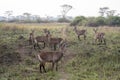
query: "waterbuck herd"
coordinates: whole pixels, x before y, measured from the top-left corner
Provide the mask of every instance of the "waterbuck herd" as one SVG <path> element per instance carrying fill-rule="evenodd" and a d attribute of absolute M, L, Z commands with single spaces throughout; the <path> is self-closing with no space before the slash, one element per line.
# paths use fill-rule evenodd
<path fill-rule="evenodd" d="M 29 44 L 34 46 L 34 49 L 38 48 L 41 49 L 41 45 L 40 47 L 39 44 L 39 43 L 43 43 L 43 45 L 42 49 L 46 47 L 54 48 L 53 49 L 52 51 L 44 51 L 40 50 L 38 54 L 37 55 L 38 59 L 40 63 L 39 67 L 40 69 L 41 74 L 44 70 L 44 72 L 46 72 L 45 65 L 46 62 L 48 62 L 52 63 L 52 71 L 56 65 L 56 70 L 58 70 L 58 63 L 61 59 L 62 58 L 64 53 L 65 53 L 66 49 L 66 40 L 62 39 L 64 38 L 58 37 L 52 37 L 52 35 L 49 30 L 45 29 L 43 30 L 45 35 L 43 36 L 36 36 L 35 38 L 35 32 L 33 29 L 29 35 Z M 95 28 L 93 29 L 94 33 L 94 42 L 97 43 L 97 42 L 106 44 L 105 35 L 106 34 L 102 32 L 98 32 L 98 28 Z M 82 36 L 84 37 L 84 41 L 85 40 L 87 36 L 86 32 L 87 34 L 87 30 L 86 29 L 78 30 L 76 26 L 74 26 L 73 32 L 74 30 L 78 38 L 78 40 L 82 40 L 79 38 Z M 43 71 L 42 70 L 43 68 Z"/>

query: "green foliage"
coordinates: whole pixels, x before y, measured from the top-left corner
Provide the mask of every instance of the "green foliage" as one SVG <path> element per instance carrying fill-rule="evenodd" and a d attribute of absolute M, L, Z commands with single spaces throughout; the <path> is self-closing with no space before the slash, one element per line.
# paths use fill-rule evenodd
<path fill-rule="evenodd" d="M 107 19 L 107 24 L 110 26 L 120 26 L 120 17 L 118 16 L 109 16 Z"/>
<path fill-rule="evenodd" d="M 57 22 L 63 23 L 61 22 L 67 22 L 67 23 L 71 21 L 65 18 L 59 18 Z"/>
<path fill-rule="evenodd" d="M 74 25 L 85 26 L 89 26 L 93 27 L 102 26 L 108 25 L 109 26 L 120 26 L 120 17 L 119 16 L 115 16 L 101 17 L 87 17 L 81 16 L 77 16 L 71 23 L 71 25 L 76 26 Z"/>
<path fill-rule="evenodd" d="M 94 27 L 98 26 L 97 21 L 95 17 L 89 17 L 87 20 L 86 26 L 89 26 Z"/>
<path fill-rule="evenodd" d="M 96 20 L 97 25 L 102 26 L 106 25 L 106 19 L 103 17 L 97 17 Z"/>
<path fill-rule="evenodd" d="M 71 24 L 71 26 L 80 25 L 80 26 L 85 23 L 83 22 L 87 19 L 83 16 L 79 16 L 75 17 L 75 19 L 71 22 L 70 26 Z"/>

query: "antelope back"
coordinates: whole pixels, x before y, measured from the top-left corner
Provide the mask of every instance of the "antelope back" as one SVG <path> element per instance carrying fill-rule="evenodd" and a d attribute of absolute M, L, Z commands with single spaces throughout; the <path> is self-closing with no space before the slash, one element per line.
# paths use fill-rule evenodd
<path fill-rule="evenodd" d="M 38 42 L 42 42 L 43 40 L 43 42 L 47 41 L 47 37 L 45 36 L 37 36 L 36 39 Z"/>
<path fill-rule="evenodd" d="M 40 61 L 43 62 L 41 61 L 48 62 L 52 62 L 53 60 L 53 55 L 56 53 L 52 52 L 40 52 L 40 53 L 38 57 L 39 61 Z"/>
<path fill-rule="evenodd" d="M 86 30 L 84 29 L 79 31 L 81 35 L 86 33 Z"/>
<path fill-rule="evenodd" d="M 103 38 L 104 38 L 105 34 L 106 33 L 99 33 L 100 37 Z"/>
<path fill-rule="evenodd" d="M 50 38 L 50 43 L 54 43 L 58 44 L 64 39 L 60 38 Z"/>
<path fill-rule="evenodd" d="M 40 52 L 40 54 L 38 56 L 39 61 L 42 62 L 56 62 L 60 60 L 63 55 L 63 53 L 58 51 L 51 51 L 49 52 Z"/>

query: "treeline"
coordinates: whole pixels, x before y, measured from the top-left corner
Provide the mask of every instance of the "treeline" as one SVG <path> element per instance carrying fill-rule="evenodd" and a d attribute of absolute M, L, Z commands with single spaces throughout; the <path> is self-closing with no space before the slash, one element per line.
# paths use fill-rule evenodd
<path fill-rule="evenodd" d="M 52 22 L 65 23 L 63 22 L 68 23 L 69 23 L 74 19 L 71 17 L 64 18 L 58 17 L 48 17 L 50 18 L 42 17 L 43 18 L 39 17 L 35 17 L 33 16 L 27 17 L 21 16 L 23 17 L 19 16 L 21 17 L 15 17 L 15 16 L 11 18 L 2 17 L 2 19 L 0 16 L 0 22 L 7 22 L 11 23 L 15 22 L 20 23 L 54 23 Z"/>
<path fill-rule="evenodd" d="M 95 17 L 86 17 L 82 16 L 79 16 L 75 17 L 75 18 L 71 23 L 70 25 L 73 26 L 79 25 L 80 26 L 90 26 L 94 27 L 101 26 L 120 26 L 120 16 L 116 16 L 102 17 L 103 16 Z"/>
<path fill-rule="evenodd" d="M 116 10 L 112 10 L 108 7 L 101 7 L 103 8 L 99 8 L 99 10 L 100 16 L 98 17 L 89 17 L 79 16 L 75 17 L 75 18 L 71 23 L 70 25 L 75 26 L 75 25 L 84 26 L 90 26 L 94 27 L 101 26 L 120 26 L 120 15 L 119 17 L 120 14 L 115 12 L 118 12 Z"/>

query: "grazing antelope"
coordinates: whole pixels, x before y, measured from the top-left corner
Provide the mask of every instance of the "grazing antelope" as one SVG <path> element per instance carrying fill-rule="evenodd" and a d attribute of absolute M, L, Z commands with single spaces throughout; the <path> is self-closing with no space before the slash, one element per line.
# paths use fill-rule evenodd
<path fill-rule="evenodd" d="M 40 69 L 41 74 L 42 72 L 42 67 L 45 73 L 46 72 L 45 67 L 45 63 L 50 62 L 48 63 L 52 63 L 52 69 L 53 71 L 55 64 L 56 66 L 56 72 L 58 69 L 58 63 L 61 59 L 62 58 L 65 51 L 66 43 L 61 43 L 61 45 L 59 49 L 61 50 L 57 51 L 50 51 L 46 52 L 44 51 L 40 51 L 40 53 L 38 55 L 38 59 L 40 63 L 39 67 Z"/>
<path fill-rule="evenodd" d="M 95 44 L 98 40 L 98 42 L 103 43 L 103 41 L 105 45 L 106 44 L 105 35 L 105 33 L 101 32 L 97 32 L 98 30 L 98 28 L 95 29 L 94 27 L 93 31 L 95 32 L 95 38 L 94 36 L 95 42 Z"/>
<path fill-rule="evenodd" d="M 76 26 L 74 26 L 74 30 L 78 37 L 78 40 L 80 40 L 80 36 L 84 35 L 82 36 L 84 36 L 84 41 L 86 38 L 86 30 L 85 29 L 79 30 L 78 31 Z"/>

